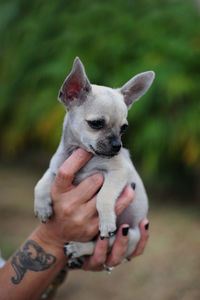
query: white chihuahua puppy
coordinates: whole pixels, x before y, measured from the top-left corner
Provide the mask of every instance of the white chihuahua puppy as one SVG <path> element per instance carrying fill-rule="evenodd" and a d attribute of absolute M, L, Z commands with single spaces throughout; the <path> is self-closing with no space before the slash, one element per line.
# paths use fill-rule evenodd
<path fill-rule="evenodd" d="M 128 151 L 122 147 L 121 140 L 121 136 L 128 126 L 127 117 L 128 110 L 131 106 L 133 102 L 137 101 L 150 87 L 155 77 L 154 72 L 150 71 L 138 74 L 128 81 L 122 88 L 114 89 L 107 87 L 90 84 L 83 65 L 79 58 L 75 58 L 72 70 L 65 80 L 59 92 L 58 98 L 68 110 L 64 120 L 62 137 L 58 148 L 51 160 L 49 168 L 37 184 L 35 188 L 35 214 L 39 217 L 42 222 L 46 222 L 52 214 L 52 202 L 50 192 L 52 183 L 59 168 L 66 159 L 78 148 L 82 148 L 89 152 L 93 152 L 93 156 L 87 164 L 76 174 L 74 181 L 75 185 L 79 184 L 85 178 L 95 173 L 102 173 L 104 177 L 104 183 L 97 196 L 97 209 L 99 216 L 99 227 L 101 238 L 109 238 L 109 243 L 111 247 L 115 238 L 116 229 L 122 224 L 129 224 L 130 228 L 128 233 L 129 241 L 127 250 L 125 257 L 131 254 L 135 249 L 140 238 L 139 222 L 146 217 L 148 209 L 148 199 L 141 179 L 133 165 L 130 159 Z M 72 241 L 65 246 L 66 253 L 70 258 L 69 265 L 80 262 L 80 257 L 82 258 L 86 255 L 92 255 L 95 245 L 95 241 L 91 241 L 86 243 L 80 243 Z M 116 218 L 115 211 L 115 202 L 125 187 L 132 182 L 136 183 L 135 197 L 133 202 Z"/>

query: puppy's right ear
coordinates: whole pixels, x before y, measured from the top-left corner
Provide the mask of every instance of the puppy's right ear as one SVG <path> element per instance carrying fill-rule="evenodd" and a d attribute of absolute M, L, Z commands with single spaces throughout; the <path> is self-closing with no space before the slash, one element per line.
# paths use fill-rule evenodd
<path fill-rule="evenodd" d="M 81 61 L 77 56 L 74 61 L 72 69 L 70 73 L 65 80 L 59 92 L 58 96 L 58 100 L 64 104 L 68 109 L 74 104 L 79 105 L 86 99 L 87 95 L 91 89 L 91 86 L 86 74 L 85 71 L 84 67 Z"/>

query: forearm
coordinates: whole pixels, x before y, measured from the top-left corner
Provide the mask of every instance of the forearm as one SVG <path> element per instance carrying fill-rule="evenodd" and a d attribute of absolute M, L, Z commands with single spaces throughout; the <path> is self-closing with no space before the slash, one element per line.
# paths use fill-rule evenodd
<path fill-rule="evenodd" d="M 65 268 L 67 261 L 62 248 L 55 247 L 52 240 L 52 244 L 44 242 L 40 237 L 40 225 L 28 238 L 24 244 L 17 250 L 0 271 L 0 291 L 1 299 L 18 300 L 26 300 L 24 299 L 34 300 L 39 299 L 41 295 L 51 283 L 60 271 L 61 269 Z"/>

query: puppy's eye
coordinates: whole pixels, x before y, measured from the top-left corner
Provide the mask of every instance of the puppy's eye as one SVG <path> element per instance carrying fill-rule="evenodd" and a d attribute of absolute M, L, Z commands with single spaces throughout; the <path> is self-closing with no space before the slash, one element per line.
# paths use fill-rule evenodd
<path fill-rule="evenodd" d="M 125 124 L 121 126 L 120 133 L 123 134 L 126 130 L 128 126 L 129 125 Z"/>
<path fill-rule="evenodd" d="M 105 124 L 105 120 L 101 119 L 99 120 L 87 120 L 88 125 L 93 129 L 99 130 L 104 128 Z"/>

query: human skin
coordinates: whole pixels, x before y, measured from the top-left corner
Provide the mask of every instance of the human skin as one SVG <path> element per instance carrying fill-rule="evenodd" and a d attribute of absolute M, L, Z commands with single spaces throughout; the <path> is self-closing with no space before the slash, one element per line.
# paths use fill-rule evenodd
<path fill-rule="evenodd" d="M 96 195 L 103 183 L 103 176 L 99 174 L 92 175 L 81 182 L 78 186 L 74 186 L 72 182 L 77 171 L 91 158 L 91 154 L 81 149 L 77 149 L 64 163 L 59 170 L 52 186 L 51 193 L 53 203 L 54 213 L 50 220 L 45 224 L 41 224 L 30 234 L 28 238 L 15 254 L 11 257 L 0 271 L 0 289 L 1 299 L 18 300 L 23 300 L 27 299 L 34 300 L 39 298 L 60 271 L 67 266 L 67 258 L 63 251 L 64 243 L 71 241 L 78 241 L 82 242 L 91 240 L 94 236 L 98 234 L 98 215 L 96 209 Z M 118 230 L 116 239 L 112 249 L 111 253 L 107 256 L 108 244 L 108 239 L 102 240 L 98 238 L 94 253 L 91 257 L 87 258 L 81 269 L 88 270 L 99 271 L 103 269 L 103 264 L 114 266 L 120 264 L 127 247 L 128 240 L 128 236 L 123 234 L 123 229 L 128 227 L 128 224 L 122 224 Z M 130 203 L 134 198 L 134 191 L 131 186 L 127 186 L 117 201 L 115 208 L 116 214 L 119 215 Z M 141 237 L 136 250 L 131 256 L 133 257 L 142 253 L 149 234 L 145 228 L 149 220 L 144 220 L 140 223 Z"/>

